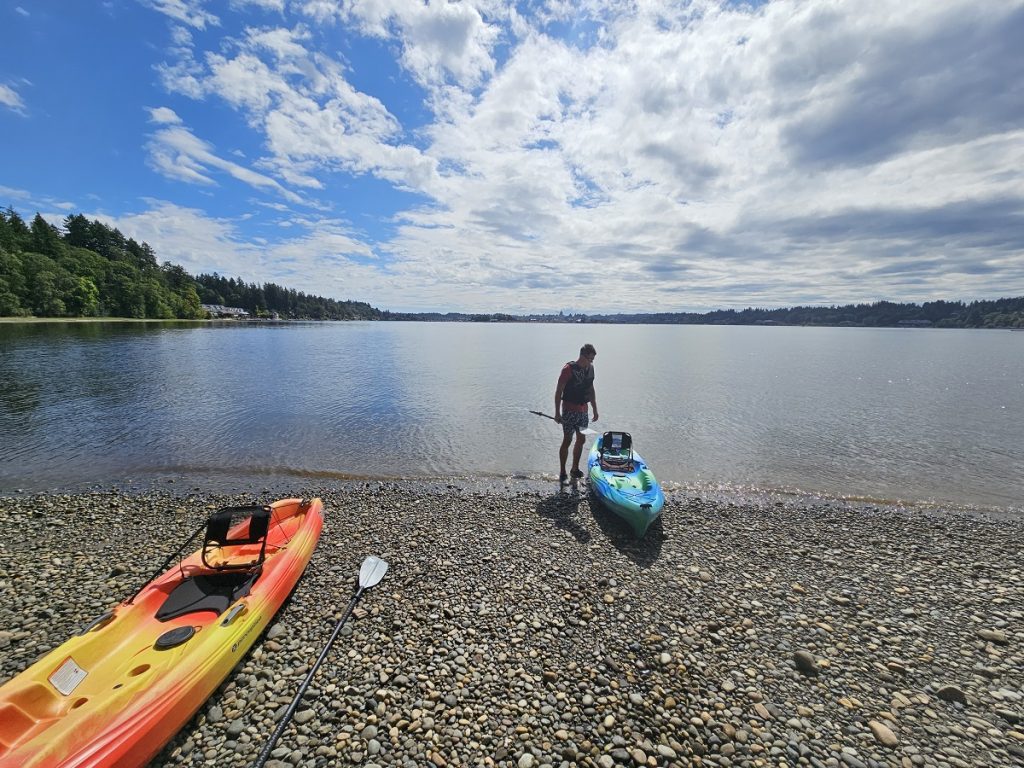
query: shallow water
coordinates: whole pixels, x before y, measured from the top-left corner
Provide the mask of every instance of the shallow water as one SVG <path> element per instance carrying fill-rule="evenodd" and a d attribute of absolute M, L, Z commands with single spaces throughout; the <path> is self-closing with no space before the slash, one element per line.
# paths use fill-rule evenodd
<path fill-rule="evenodd" d="M 176 324 L 0 324 L 0 491 L 85 487 L 175 478 L 199 487 L 386 477 L 554 480 L 559 427 L 527 411 L 551 412 L 557 370 L 587 341 L 597 346 L 597 389 L 601 418 L 594 428 L 626 430 L 668 490 L 774 492 L 1015 509 L 1024 504 L 1024 334 L 996 331 L 845 328 L 379 323 Z"/>

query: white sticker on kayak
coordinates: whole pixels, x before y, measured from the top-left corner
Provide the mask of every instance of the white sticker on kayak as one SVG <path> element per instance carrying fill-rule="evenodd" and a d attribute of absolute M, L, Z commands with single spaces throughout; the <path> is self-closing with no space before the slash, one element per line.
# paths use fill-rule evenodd
<path fill-rule="evenodd" d="M 55 688 L 62 694 L 66 696 L 71 694 L 86 677 L 88 673 L 83 669 L 69 656 L 59 668 L 50 675 L 48 679 Z"/>

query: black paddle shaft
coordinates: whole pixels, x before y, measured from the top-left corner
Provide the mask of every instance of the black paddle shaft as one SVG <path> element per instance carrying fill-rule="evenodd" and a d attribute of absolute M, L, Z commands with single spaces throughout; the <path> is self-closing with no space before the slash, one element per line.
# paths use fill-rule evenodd
<path fill-rule="evenodd" d="M 265 746 L 254 764 L 253 768 L 262 768 L 268 760 L 271 752 L 293 716 L 304 694 L 311 683 L 316 672 L 324 661 L 328 653 L 363 592 L 365 587 L 360 587 L 350 602 L 343 616 L 334 629 L 330 638 L 313 666 L 308 673 L 295 696 L 282 717 L 275 731 Z"/>

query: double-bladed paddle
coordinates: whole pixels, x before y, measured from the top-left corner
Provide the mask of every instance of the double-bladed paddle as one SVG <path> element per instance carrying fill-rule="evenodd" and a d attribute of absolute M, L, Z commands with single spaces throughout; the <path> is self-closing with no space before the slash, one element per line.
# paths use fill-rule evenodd
<path fill-rule="evenodd" d="M 588 427 L 582 430 L 576 430 L 581 434 L 587 436 L 596 435 L 600 433 Z M 530 409 L 530 413 L 550 419 L 555 421 L 555 417 L 552 416 L 539 411 L 531 410 Z"/>
<path fill-rule="evenodd" d="M 344 614 L 335 627 L 331 636 L 316 662 L 308 673 L 273 734 L 254 764 L 254 768 L 262 768 L 269 758 L 270 754 L 295 712 L 315 673 L 322 664 L 339 633 L 364 591 L 378 584 L 384 576 L 389 566 L 387 562 L 375 556 L 368 556 L 362 563 L 360 568 L 358 590 L 350 602 Z"/>

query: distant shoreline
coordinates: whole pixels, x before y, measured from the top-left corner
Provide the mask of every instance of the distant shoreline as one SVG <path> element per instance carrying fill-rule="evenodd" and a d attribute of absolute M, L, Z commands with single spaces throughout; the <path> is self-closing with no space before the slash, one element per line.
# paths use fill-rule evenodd
<path fill-rule="evenodd" d="M 167 319 L 151 318 L 99 317 L 0 317 L 0 324 L 52 324 L 65 323 L 84 324 L 107 323 L 140 324 L 169 323 L 184 324 L 205 323 L 234 324 L 299 323 L 402 322 L 452 324 L 479 324 L 486 322 L 507 324 L 562 325 L 620 325 L 675 326 L 789 328 L 861 328 L 903 330 L 955 330 L 1024 331 L 1022 327 L 1001 326 L 985 327 L 902 325 L 854 325 L 850 324 L 762 322 L 744 323 L 690 322 L 662 322 L 635 320 L 624 321 L 591 319 L 584 322 L 545 320 L 494 320 L 486 321 L 416 318 L 388 319 L 369 319 L 363 318 L 348 320 L 304 318 L 201 318 L 191 319 L 173 318 Z"/>
<path fill-rule="evenodd" d="M 94 323 L 103 322 L 126 323 L 197 323 L 214 322 L 214 320 L 200 319 L 165 319 L 147 318 L 143 319 L 135 318 L 109 317 L 0 317 L 0 323 L 4 324 L 25 323 L 35 324 L 54 323 Z"/>

